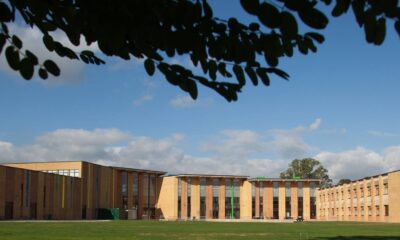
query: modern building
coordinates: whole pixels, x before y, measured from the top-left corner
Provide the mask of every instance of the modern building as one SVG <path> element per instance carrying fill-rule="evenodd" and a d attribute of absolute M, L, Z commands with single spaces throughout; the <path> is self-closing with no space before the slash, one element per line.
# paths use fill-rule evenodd
<path fill-rule="evenodd" d="M 318 219 L 322 220 L 337 221 L 357 221 L 380 222 L 400 222 L 400 171 L 394 171 L 353 181 L 347 184 L 339 185 L 324 189 L 318 190 L 318 201 L 317 206 L 319 209 Z"/>
<path fill-rule="evenodd" d="M 400 171 L 365 178 L 346 184 L 326 189 L 319 189 L 319 179 L 286 179 L 229 175 L 184 174 L 168 175 L 161 171 L 105 166 L 82 161 L 64 162 L 14 163 L 0 165 L 0 219 L 101 219 L 108 218 L 131 219 L 158 219 L 177 220 L 200 219 L 239 219 L 243 220 L 256 219 L 274 219 L 278 220 L 302 218 L 306 220 L 400 222 Z"/>

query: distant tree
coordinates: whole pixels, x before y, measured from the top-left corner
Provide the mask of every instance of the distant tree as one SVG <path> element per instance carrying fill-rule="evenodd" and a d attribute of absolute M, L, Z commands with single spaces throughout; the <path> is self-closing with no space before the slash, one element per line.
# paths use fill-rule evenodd
<path fill-rule="evenodd" d="M 147 72 L 151 77 L 157 71 L 164 75 L 167 81 L 189 93 L 194 100 L 198 97 L 198 84 L 212 89 L 229 101 L 236 101 L 239 93 L 249 80 L 255 87 L 261 82 L 266 86 L 270 86 L 270 76 L 275 75 L 286 80 L 290 76 L 278 67 L 279 61 L 286 57 L 291 58 L 296 50 L 305 55 L 317 51 L 317 45 L 323 43 L 325 39 L 320 31 L 328 25 L 328 18 L 321 9 L 326 5 L 332 8 L 331 16 L 338 17 L 346 13 L 351 9 L 359 26 L 364 29 L 367 43 L 381 45 L 386 37 L 386 24 L 393 24 L 395 30 L 400 34 L 400 8 L 397 0 L 240 0 L 241 5 L 246 13 L 259 19 L 247 24 L 233 16 L 227 20 L 214 16 L 212 7 L 204 0 L 41 0 L 0 0 L 0 55 L 5 46 L 4 52 L 10 68 L 19 72 L 24 79 L 29 80 L 36 74 L 43 79 L 47 79 L 49 75 L 60 76 L 60 68 L 51 59 L 43 60 L 37 58 L 33 49 L 24 49 L 22 40 L 9 28 L 10 24 L 16 21 L 31 27 L 37 27 L 43 34 L 43 43 L 47 50 L 55 53 L 59 56 L 82 61 L 88 64 L 104 64 L 103 60 L 90 51 L 78 51 L 67 47 L 53 38 L 55 31 L 63 32 L 74 46 L 97 43 L 101 52 L 108 56 L 113 56 L 126 60 L 133 58 L 142 59 Z M 174 63 L 173 59 L 176 55 L 185 56 L 192 62 L 179 64 Z M 83 36 L 85 43 L 80 43 Z M 193 73 L 193 65 L 197 69 Z"/>
<path fill-rule="evenodd" d="M 350 183 L 352 181 L 349 179 L 340 179 L 337 184 L 337 185 L 341 185 Z"/>
<path fill-rule="evenodd" d="M 293 160 L 289 165 L 286 171 L 280 173 L 280 177 L 286 179 L 291 179 L 295 177 L 302 179 L 321 179 L 321 188 L 332 186 L 332 181 L 328 174 L 328 170 L 322 166 L 322 165 L 319 161 L 312 158 L 305 158 L 300 160 L 298 159 Z"/>

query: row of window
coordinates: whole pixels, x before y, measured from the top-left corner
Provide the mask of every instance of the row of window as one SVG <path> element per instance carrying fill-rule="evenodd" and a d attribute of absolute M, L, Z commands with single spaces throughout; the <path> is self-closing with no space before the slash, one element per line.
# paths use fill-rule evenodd
<path fill-rule="evenodd" d="M 339 196 L 343 201 L 344 197 L 344 192 L 342 191 L 335 191 L 337 192 L 325 193 L 321 193 L 320 196 L 322 201 L 332 201 L 339 200 Z M 379 185 L 375 185 L 375 196 L 379 196 L 380 194 L 380 190 Z M 388 185 L 386 182 L 384 185 L 383 194 L 386 195 L 388 194 Z M 367 189 L 367 194 L 365 194 L 369 197 L 372 196 L 372 191 L 370 186 L 368 186 Z M 356 198 L 357 196 L 357 189 L 355 188 L 353 188 L 353 198 Z M 360 196 L 362 197 L 366 196 L 364 194 L 364 188 L 360 188 Z M 351 197 L 351 189 L 348 190 L 347 198 L 350 199 Z"/>
<path fill-rule="evenodd" d="M 60 170 L 42 170 L 42 172 L 51 173 L 60 175 L 76 177 L 80 177 L 80 171 L 77 169 L 62 169 Z"/>
<path fill-rule="evenodd" d="M 339 213 L 339 208 L 333 208 L 329 210 L 330 209 L 324 209 L 320 208 L 321 216 L 329 215 L 328 214 L 330 210 L 331 215 L 334 216 Z M 352 216 L 354 213 L 354 216 L 358 216 L 358 208 L 356 207 L 348 207 L 348 216 Z M 384 216 L 389 216 L 389 207 L 388 205 L 384 205 Z M 381 206 L 377 205 L 373 208 L 375 208 L 375 214 L 376 216 L 380 216 L 380 207 Z M 373 206 L 368 206 L 368 216 L 372 216 L 372 210 Z M 365 209 L 363 205 L 360 210 L 361 216 L 364 216 L 365 212 Z M 344 208 L 342 208 L 340 209 L 342 212 L 342 216 L 344 216 L 345 215 Z"/>

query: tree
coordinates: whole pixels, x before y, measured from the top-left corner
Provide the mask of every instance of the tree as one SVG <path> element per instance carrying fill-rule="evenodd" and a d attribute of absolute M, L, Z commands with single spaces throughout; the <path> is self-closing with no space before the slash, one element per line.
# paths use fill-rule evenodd
<path fill-rule="evenodd" d="M 340 179 L 337 184 L 337 185 L 341 185 L 350 183 L 352 181 L 349 179 Z"/>
<path fill-rule="evenodd" d="M 144 59 L 144 66 L 150 77 L 157 71 L 164 75 L 167 81 L 189 93 L 193 100 L 197 98 L 199 84 L 214 90 L 230 102 L 238 99 L 237 95 L 249 80 L 256 87 L 260 82 L 269 87 L 272 74 L 287 80 L 290 76 L 278 67 L 280 59 L 287 57 L 291 58 L 296 48 L 302 55 L 317 51 L 317 44 L 324 43 L 324 36 L 317 31 L 325 29 L 329 22 L 327 16 L 320 10 L 324 5 L 332 7 L 331 16 L 338 17 L 352 9 L 359 27 L 364 28 L 366 40 L 370 44 L 380 45 L 385 40 L 386 23 L 392 22 L 396 30 L 400 35 L 400 9 L 397 0 L 319 0 L 240 0 L 241 6 L 247 13 L 258 17 L 258 21 L 246 25 L 234 17 L 227 19 L 221 19 L 214 16 L 212 9 L 206 0 L 112 0 L 27 0 L 23 1 L 11 0 L 0 0 L 0 55 L 5 46 L 5 55 L 11 69 L 19 72 L 24 79 L 29 80 L 37 73 L 41 79 L 47 79 L 49 73 L 55 76 L 60 76 L 60 69 L 51 59 L 43 60 L 38 59 L 32 50 L 23 48 L 23 43 L 18 36 L 9 31 L 9 25 L 17 20 L 32 27 L 37 27 L 43 34 L 43 43 L 49 51 L 74 60 L 80 60 L 88 64 L 104 64 L 105 62 L 90 51 L 77 52 L 63 45 L 51 37 L 54 31 L 63 31 L 74 46 L 82 45 L 79 39 L 83 36 L 87 45 L 97 43 L 103 55 L 118 57 L 127 60 L 134 58 Z M 197 72 L 188 65 L 173 64 L 171 60 L 176 55 L 189 57 Z M 315 30 L 307 32 L 299 32 L 299 23 Z"/>
<path fill-rule="evenodd" d="M 298 178 L 303 179 L 320 179 L 321 181 L 320 187 L 324 188 L 332 185 L 332 181 L 328 174 L 328 170 L 322 166 L 322 165 L 319 161 L 312 158 L 305 158 L 300 160 L 298 159 L 293 160 L 289 165 L 286 171 L 280 173 L 280 177 L 286 179 Z"/>

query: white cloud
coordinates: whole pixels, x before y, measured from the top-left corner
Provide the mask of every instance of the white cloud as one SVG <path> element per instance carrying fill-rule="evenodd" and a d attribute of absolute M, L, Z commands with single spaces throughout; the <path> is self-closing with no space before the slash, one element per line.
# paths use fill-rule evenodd
<path fill-rule="evenodd" d="M 368 134 L 368 135 L 376 137 L 394 137 L 398 135 L 395 134 L 386 132 L 378 131 L 377 131 L 372 130 L 367 132 Z"/>
<path fill-rule="evenodd" d="M 189 96 L 177 96 L 177 97 L 171 100 L 170 103 L 171 106 L 177 108 L 186 108 L 191 107 L 195 105 L 196 101 L 194 100 Z"/>
<path fill-rule="evenodd" d="M 319 129 L 322 122 L 321 118 L 317 118 L 316 120 L 315 118 L 315 121 L 309 125 L 309 129 L 311 130 L 315 130 Z"/>
<path fill-rule="evenodd" d="M 186 95 L 187 96 L 178 96 L 173 99 L 169 102 L 171 107 L 178 108 L 190 108 L 196 106 L 209 106 L 213 104 L 213 102 L 212 98 L 200 99 L 193 100 L 191 97 Z"/>
<path fill-rule="evenodd" d="M 55 61 L 61 70 L 61 75 L 58 77 L 53 77 L 49 74 L 49 78 L 45 81 L 40 80 L 41 83 L 46 84 L 55 85 L 69 83 L 76 83 L 80 81 L 84 78 L 84 68 L 85 64 L 83 62 L 76 60 L 71 60 L 67 58 L 62 58 L 53 52 L 49 52 L 45 47 L 42 41 L 43 35 L 37 27 L 32 28 L 25 26 L 20 26 L 16 24 L 10 24 L 9 27 L 10 33 L 18 36 L 24 43 L 23 50 L 29 50 L 35 54 L 39 59 L 40 62 L 49 59 Z M 83 35 L 81 38 L 81 45 L 77 47 L 71 44 L 65 34 L 59 31 L 51 33 L 55 40 L 60 42 L 65 46 L 70 48 L 77 52 L 84 50 L 90 50 L 96 52 L 100 51 L 99 50 L 96 43 L 90 46 L 85 46 Z M 9 67 L 4 55 L 5 54 L 0 54 L 0 70 L 12 75 L 19 75 L 19 73 L 14 71 Z"/>
<path fill-rule="evenodd" d="M 135 106 L 139 106 L 145 103 L 146 102 L 152 101 L 153 99 L 153 95 L 147 94 L 145 95 L 144 95 L 137 99 L 133 101 L 133 105 Z"/>

